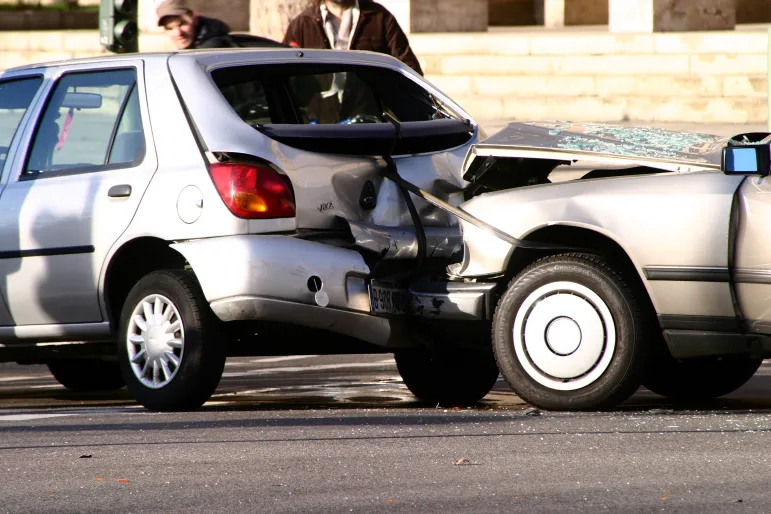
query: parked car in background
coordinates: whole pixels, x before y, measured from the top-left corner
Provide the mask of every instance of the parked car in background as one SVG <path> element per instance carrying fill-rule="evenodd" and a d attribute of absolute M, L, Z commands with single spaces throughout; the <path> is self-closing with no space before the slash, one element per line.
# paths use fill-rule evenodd
<path fill-rule="evenodd" d="M 126 385 L 140 404 L 159 411 L 198 408 L 214 393 L 228 355 L 315 353 L 393 352 L 406 385 L 422 400 L 433 403 L 471 403 L 486 395 L 499 376 L 486 332 L 464 325 L 465 334 L 447 325 L 407 318 L 408 302 L 403 284 L 417 273 L 442 273 L 447 264 L 458 261 L 462 248 L 458 219 L 419 198 L 412 199 L 396 182 L 384 179 L 385 168 L 456 205 L 462 201 L 464 184 L 459 171 L 469 149 L 479 138 L 479 128 L 463 110 L 398 60 L 378 54 L 326 51 L 243 49 L 111 56 L 27 66 L 0 74 L 0 281 L 0 360 L 47 364 L 59 382 L 74 390 L 111 389 Z M 472 283 L 466 293 L 481 299 Z"/>

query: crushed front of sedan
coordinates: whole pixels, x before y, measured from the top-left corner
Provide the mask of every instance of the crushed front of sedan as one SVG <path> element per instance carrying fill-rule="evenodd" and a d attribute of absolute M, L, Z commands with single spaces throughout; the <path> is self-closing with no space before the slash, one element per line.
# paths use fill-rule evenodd
<path fill-rule="evenodd" d="M 768 133 L 741 134 L 731 138 L 647 128 L 561 122 L 511 123 L 506 129 L 473 146 L 464 164 L 464 178 L 470 182 L 463 205 L 464 260 L 447 268 L 451 282 L 495 284 L 491 290 L 493 347 L 503 376 L 524 400 L 544 408 L 571 410 L 607 408 L 619 404 L 643 384 L 657 393 L 676 398 L 709 398 L 729 393 L 747 381 L 771 352 L 767 277 L 769 248 L 765 219 L 767 189 Z M 727 166 L 726 150 L 735 147 L 758 153 L 758 165 L 739 167 Z"/>

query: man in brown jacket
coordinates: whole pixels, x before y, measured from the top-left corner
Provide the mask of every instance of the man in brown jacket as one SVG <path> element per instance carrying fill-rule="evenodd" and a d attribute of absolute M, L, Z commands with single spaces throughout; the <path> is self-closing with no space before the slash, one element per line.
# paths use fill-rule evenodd
<path fill-rule="evenodd" d="M 417 58 L 411 49 L 407 37 L 392 14 L 383 6 L 371 0 L 311 0 L 311 6 L 295 18 L 289 25 L 283 43 L 291 46 L 305 48 L 363 50 L 388 54 L 400 60 L 422 75 L 422 70 Z"/>

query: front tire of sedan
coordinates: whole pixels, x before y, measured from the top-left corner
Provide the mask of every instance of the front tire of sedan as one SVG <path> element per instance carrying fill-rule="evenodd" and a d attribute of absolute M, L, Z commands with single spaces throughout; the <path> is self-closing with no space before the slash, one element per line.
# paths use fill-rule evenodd
<path fill-rule="evenodd" d="M 468 350 L 459 348 L 448 347 L 440 349 L 417 348 L 395 352 L 395 359 L 399 373 L 408 389 L 422 402 L 430 405 L 453 406 L 473 405 L 487 395 L 495 384 L 500 374 L 491 352 L 483 350 Z"/>
<path fill-rule="evenodd" d="M 643 385 L 655 393 L 672 399 L 684 401 L 700 401 L 712 399 L 731 393 L 746 383 L 756 372 L 762 363 L 763 359 L 742 358 L 708 359 L 677 361 L 668 353 L 657 358 L 651 363 L 645 378 Z"/>
<path fill-rule="evenodd" d="M 197 409 L 205 403 L 215 391 L 223 373 L 227 352 L 220 323 L 211 310 L 198 283 L 189 272 L 177 270 L 165 270 L 150 273 L 141 279 L 130 292 L 123 307 L 118 344 L 119 360 L 126 385 L 137 401 L 148 409 L 160 411 L 177 411 Z"/>
<path fill-rule="evenodd" d="M 497 305 L 493 323 L 493 347 L 501 373 L 513 389 L 523 400 L 537 407 L 553 410 L 598 410 L 613 407 L 633 394 L 640 386 L 645 368 L 644 346 L 645 338 L 641 307 L 623 275 L 612 267 L 601 257 L 588 254 L 573 253 L 546 257 L 535 262 L 521 272 L 510 284 Z"/>

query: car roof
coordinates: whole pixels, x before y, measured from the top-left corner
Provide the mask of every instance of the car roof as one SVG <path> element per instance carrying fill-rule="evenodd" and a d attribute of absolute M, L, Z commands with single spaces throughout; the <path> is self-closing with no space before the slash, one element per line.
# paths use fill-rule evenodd
<path fill-rule="evenodd" d="M 193 59 L 205 66 L 212 66 L 251 60 L 258 61 L 262 60 L 271 61 L 284 59 L 291 60 L 302 58 L 310 59 L 331 60 L 338 62 L 384 64 L 398 67 L 404 69 L 410 69 L 405 64 L 389 55 L 366 51 L 328 50 L 285 48 L 227 48 L 156 52 L 146 52 L 122 54 L 106 54 L 97 56 L 36 63 L 0 70 L 0 74 L 12 72 L 70 65 L 106 62 L 119 62 L 124 60 L 151 59 L 167 59 L 173 56 Z"/>

